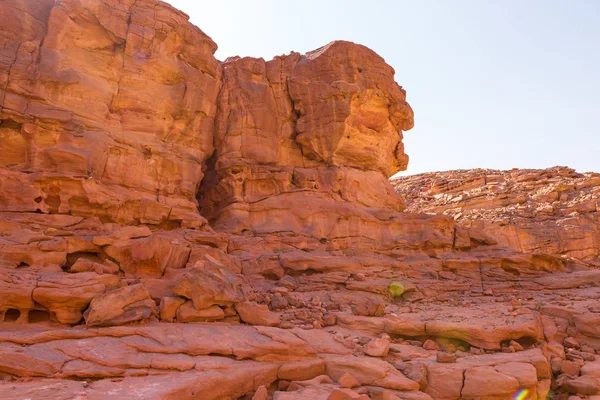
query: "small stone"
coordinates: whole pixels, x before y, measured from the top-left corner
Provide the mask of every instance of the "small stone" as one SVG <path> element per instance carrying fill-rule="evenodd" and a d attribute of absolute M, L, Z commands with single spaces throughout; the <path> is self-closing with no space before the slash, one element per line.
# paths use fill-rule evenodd
<path fill-rule="evenodd" d="M 296 279 L 288 275 L 284 275 L 278 282 L 278 286 L 284 287 L 290 290 L 292 290 L 296 289 L 298 285 Z"/>
<path fill-rule="evenodd" d="M 457 358 L 455 354 L 448 353 L 442 352 L 438 352 L 436 358 L 437 362 L 442 363 L 455 363 Z"/>
<path fill-rule="evenodd" d="M 336 324 L 337 320 L 337 318 L 335 314 L 325 314 L 323 318 L 323 322 L 324 326 L 332 326 Z"/>
<path fill-rule="evenodd" d="M 591 346 L 587 345 L 582 345 L 581 347 L 581 351 L 586 353 L 595 354 L 595 351 Z"/>
<path fill-rule="evenodd" d="M 268 398 L 268 392 L 265 386 L 263 385 L 256 390 L 256 391 L 252 398 L 252 400 L 267 400 Z"/>
<path fill-rule="evenodd" d="M 381 391 L 376 391 L 372 388 L 370 392 L 371 397 L 368 399 L 377 400 L 398 400 L 401 398 L 397 396 L 390 390 L 382 389 L 380 388 L 376 388 L 380 390 Z"/>
<path fill-rule="evenodd" d="M 519 343 L 513 340 L 510 341 L 510 346 L 512 346 L 515 350 L 516 351 L 522 351 L 524 350 L 523 346 Z"/>
<path fill-rule="evenodd" d="M 271 308 L 274 310 L 278 310 L 287 308 L 288 304 L 288 302 L 280 293 L 276 293 L 272 296 L 271 301 Z"/>
<path fill-rule="evenodd" d="M 344 389 L 334 388 L 330 393 L 328 397 L 327 396 L 327 400 L 351 400 L 358 399 L 361 395 L 349 389 Z"/>
<path fill-rule="evenodd" d="M 503 347 L 502 350 L 503 353 L 514 353 L 515 351 L 515 350 L 514 346 L 505 346 L 507 347 Z"/>
<path fill-rule="evenodd" d="M 578 349 L 580 346 L 580 344 L 578 340 L 572 337 L 568 337 L 564 340 L 563 344 L 565 347 Z"/>
<path fill-rule="evenodd" d="M 584 359 L 581 355 L 572 353 L 573 352 L 570 352 L 566 354 L 566 358 L 567 360 L 576 361 L 583 361 Z M 566 349 L 569 350 L 573 350 L 571 349 Z"/>
<path fill-rule="evenodd" d="M 136 284 L 129 286 L 125 286 L 105 293 L 94 298 L 83 315 L 85 319 L 86 326 L 90 327 L 97 326 L 118 325 L 141 320 L 146 320 L 156 313 L 156 304 L 143 284 Z"/>
<path fill-rule="evenodd" d="M 211 306 L 207 308 L 200 310 L 195 309 L 193 305 L 192 301 L 188 300 L 187 302 L 180 306 L 177 311 L 176 317 L 178 322 L 201 322 L 219 320 L 225 318 L 223 309 L 216 305 Z"/>
<path fill-rule="evenodd" d="M 361 281 L 365 281 L 366 279 L 366 277 L 364 273 L 359 273 L 355 274 L 355 276 L 356 280 Z"/>
<path fill-rule="evenodd" d="M 435 341 L 431 340 L 426 340 L 424 344 L 423 343 L 423 348 L 427 350 L 439 351 L 440 349 L 440 347 Z"/>
<path fill-rule="evenodd" d="M 566 357 L 569 359 L 573 360 L 577 360 L 594 361 L 595 359 L 595 355 L 590 353 L 585 352 L 576 350 L 572 348 L 567 348 L 566 351 Z"/>
<path fill-rule="evenodd" d="M 280 319 L 277 315 L 270 311 L 266 305 L 248 301 L 236 303 L 235 310 L 239 313 L 241 320 L 251 325 L 268 326 L 274 326 L 279 325 Z"/>
<path fill-rule="evenodd" d="M 457 349 L 455 345 L 451 343 L 447 343 L 442 346 L 444 351 L 448 353 L 455 353 Z"/>
<path fill-rule="evenodd" d="M 560 388 L 570 393 L 575 394 L 588 395 L 592 395 L 600 393 L 600 379 L 587 375 L 581 376 L 573 380 L 569 380 L 564 383 Z"/>
<path fill-rule="evenodd" d="M 553 357 L 551 360 L 550 364 L 552 372 L 554 375 L 558 375 L 561 371 L 562 369 L 562 365 L 563 361 L 561 358 L 557 357 Z"/>
<path fill-rule="evenodd" d="M 578 362 L 566 360 L 562 362 L 561 368 L 561 372 L 574 378 L 578 376 L 579 376 L 581 367 Z"/>
<path fill-rule="evenodd" d="M 338 382 L 342 388 L 351 388 L 355 387 L 360 386 L 360 382 L 351 374 L 346 372 L 339 378 Z"/>
<path fill-rule="evenodd" d="M 288 294 L 289 292 L 289 290 L 285 287 L 274 287 L 270 289 L 271 294 L 272 293 L 279 293 L 283 296 Z"/>
<path fill-rule="evenodd" d="M 404 363 L 396 365 L 395 366 L 398 370 L 402 371 L 403 374 L 410 379 L 418 383 L 419 383 L 420 387 L 427 387 L 427 364 L 423 362 L 411 362 L 409 363 Z"/>
<path fill-rule="evenodd" d="M 368 343 L 372 340 L 368 337 L 360 337 L 358 343 L 358 344 L 363 345 L 369 344 Z"/>
<path fill-rule="evenodd" d="M 173 322 L 177 312 L 177 310 L 181 305 L 185 303 L 186 300 L 184 298 L 176 297 L 162 297 L 159 308 L 160 316 L 161 320 L 167 322 Z"/>
<path fill-rule="evenodd" d="M 369 342 L 365 347 L 365 353 L 371 356 L 376 357 L 383 357 L 387 355 L 389 351 L 390 345 L 390 338 L 388 335 L 384 335 L 380 338 L 374 339 Z"/>

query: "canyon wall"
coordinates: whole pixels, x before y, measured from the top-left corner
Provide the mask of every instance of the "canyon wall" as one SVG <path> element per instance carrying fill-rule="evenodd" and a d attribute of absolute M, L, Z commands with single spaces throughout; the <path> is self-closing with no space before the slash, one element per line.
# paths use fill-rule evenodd
<path fill-rule="evenodd" d="M 0 211 L 35 212 L 93 217 L 125 224 L 159 224 L 172 222 L 185 227 L 199 227 L 206 222 L 198 214 L 195 198 L 207 160 L 213 152 L 213 133 L 222 68 L 213 55 L 217 45 L 200 30 L 187 22 L 187 17 L 165 3 L 156 1 L 24 1 L 4 1 L 2 5 L 0 84 L 1 189 Z"/>
<path fill-rule="evenodd" d="M 0 398 L 63 399 L 364 399 L 510 399 L 522 392 L 531 399 L 578 394 L 592 398 L 600 389 L 596 355 L 600 348 L 598 320 L 597 220 L 591 210 L 574 229 L 570 207 L 580 207 L 575 192 L 559 199 L 564 230 L 517 241 L 498 223 L 458 217 L 443 201 L 435 210 L 423 205 L 428 177 L 404 180 L 397 188 L 407 196 L 409 209 L 387 178 L 407 167 L 402 134 L 413 127 L 413 112 L 389 65 L 369 48 L 340 40 L 303 55 L 294 53 L 267 60 L 246 57 L 215 60 L 216 44 L 177 10 L 157 0 L 5 0 L 0 3 L 0 377 Z M 595 200 L 593 185 L 580 186 L 589 177 L 569 176 L 574 189 Z M 455 201 L 447 184 L 436 185 L 447 201 L 466 209 L 467 196 Z M 562 170 L 547 173 L 552 181 Z M 540 189 L 551 200 L 552 190 Z"/>
<path fill-rule="evenodd" d="M 521 251 L 552 255 L 579 260 L 600 267 L 600 173 L 579 173 L 567 167 L 556 167 L 543 170 L 522 170 L 516 169 L 505 171 L 479 169 L 430 173 L 398 178 L 392 181 L 395 188 L 408 202 L 407 211 L 440 214 L 452 217 L 458 224 L 467 228 L 478 228 L 502 244 Z"/>

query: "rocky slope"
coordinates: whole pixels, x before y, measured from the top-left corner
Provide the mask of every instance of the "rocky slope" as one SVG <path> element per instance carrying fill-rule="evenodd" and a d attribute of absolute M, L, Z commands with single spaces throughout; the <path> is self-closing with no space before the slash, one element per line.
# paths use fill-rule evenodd
<path fill-rule="evenodd" d="M 393 179 L 394 188 L 407 200 L 407 211 L 414 212 L 440 214 L 452 217 L 460 226 L 482 230 L 501 244 L 521 251 L 560 256 L 599 267 L 600 263 L 600 173 L 578 173 L 572 169 L 564 167 L 556 167 L 543 170 L 522 170 L 516 169 L 505 171 L 483 169 L 429 173 Z"/>
<path fill-rule="evenodd" d="M 401 134 L 413 126 L 413 113 L 391 67 L 369 49 L 349 42 L 335 42 L 304 55 L 295 53 L 270 60 L 234 57 L 222 63 L 212 56 L 217 46 L 182 13 L 156 0 L 5 0 L 0 6 L 0 295 L 0 398 L 61 399 L 495 399 L 565 397 L 572 393 L 593 398 L 600 389 L 598 370 L 600 271 L 593 268 L 593 255 L 516 247 L 448 216 L 403 212 L 405 205 L 386 178 L 408 165 Z"/>

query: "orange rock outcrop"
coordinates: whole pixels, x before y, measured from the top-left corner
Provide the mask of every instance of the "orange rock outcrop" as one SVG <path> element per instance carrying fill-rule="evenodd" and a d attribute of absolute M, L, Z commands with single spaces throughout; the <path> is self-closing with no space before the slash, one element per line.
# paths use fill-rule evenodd
<path fill-rule="evenodd" d="M 222 68 L 213 55 L 217 45 L 200 30 L 187 22 L 187 16 L 160 1 L 10 1 L 2 4 L 2 33 L 0 75 L 1 104 L 2 170 L 0 211 L 36 212 L 94 217 L 123 224 L 174 224 L 185 227 L 199 227 L 206 221 L 198 215 L 195 197 L 198 186 L 203 177 L 203 166 L 213 151 L 213 129 Z"/>
<path fill-rule="evenodd" d="M 176 9 L 158 0 L 6 0 L 0 4 L 0 378 L 0 398 L 181 399 L 510 399 L 520 392 L 532 398 L 596 395 L 600 390 L 596 354 L 600 347 L 597 254 L 598 219 L 588 203 L 596 197 L 595 176 L 554 170 L 521 180 L 505 174 L 495 190 L 487 184 L 458 185 L 460 192 L 481 188 L 495 217 L 480 218 L 468 213 L 468 196 L 455 201 L 452 179 L 439 176 L 410 178 L 395 183 L 406 196 L 408 209 L 387 178 L 408 166 L 401 135 L 413 126 L 413 113 L 390 65 L 368 48 L 340 40 L 304 55 L 293 53 L 270 60 L 233 57 L 221 63 L 214 58 L 215 43 Z M 516 205 L 515 214 L 529 223 L 502 225 L 503 214 L 515 204 L 530 203 L 531 219 Z M 553 209 L 545 221 L 539 218 L 543 196 Z M 424 190 L 431 181 L 438 182 L 433 205 Z M 552 223 L 562 226 L 548 235 L 533 225 Z M 513 193 L 532 189 L 536 193 L 517 202 Z"/>
<path fill-rule="evenodd" d="M 543 170 L 471 170 L 430 173 L 398 178 L 393 183 L 398 192 L 407 200 L 409 212 L 433 213 L 450 216 L 461 226 L 481 230 L 503 245 L 522 251 L 561 256 L 600 267 L 600 173 L 579 173 L 572 169 L 564 167 L 555 167 Z"/>

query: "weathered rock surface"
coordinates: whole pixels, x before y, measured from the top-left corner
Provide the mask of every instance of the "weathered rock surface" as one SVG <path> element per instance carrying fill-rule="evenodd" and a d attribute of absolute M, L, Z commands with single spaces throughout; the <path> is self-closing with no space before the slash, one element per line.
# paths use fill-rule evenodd
<path fill-rule="evenodd" d="M 442 214 L 452 217 L 462 227 L 481 231 L 499 243 L 526 252 L 559 255 L 584 261 L 600 267 L 600 173 L 578 173 L 572 169 L 564 167 L 555 167 L 544 170 L 514 170 L 503 171 L 483 169 L 429 173 L 397 178 L 393 182 L 394 187 L 407 201 L 407 211 Z"/>
<path fill-rule="evenodd" d="M 333 240 L 340 236 L 361 236 L 381 238 L 381 225 L 389 225 L 390 214 L 382 213 L 378 209 L 402 210 L 404 204 L 394 193 L 386 178 L 406 168 L 407 160 L 402 143 L 402 132 L 413 126 L 413 112 L 405 100 L 405 93 L 393 80 L 394 71 L 375 53 L 361 46 L 337 41 L 305 55 L 294 53 L 266 62 L 262 59 L 230 58 L 223 65 L 223 87 L 219 96 L 215 135 L 216 148 L 214 168 L 203 182 L 199 197 L 202 214 L 208 217 L 216 229 L 237 232 L 248 230 L 258 232 L 289 231 Z"/>
<path fill-rule="evenodd" d="M 163 2 L 152 0 L 112 2 L 104 1 L 89 2 L 41 0 L 36 2 L 9 0 L 2 4 L 0 84 L 1 189 L 5 195 L 0 203 L 0 211 L 55 213 L 92 216 L 127 224 L 141 223 L 158 225 L 169 222 L 184 226 L 198 227 L 205 222 L 196 211 L 195 193 L 203 175 L 203 164 L 214 150 L 212 133 L 218 92 L 221 85 L 221 67 L 212 55 L 216 48 L 214 42 L 197 28 L 187 22 L 187 17 Z"/>
<path fill-rule="evenodd" d="M 156 306 L 145 287 L 141 284 L 137 284 L 117 289 L 103 294 L 93 298 L 88 308 L 84 314 L 85 322 L 88 327 L 97 326 L 108 326 L 125 324 L 131 322 L 145 320 L 149 319 L 155 312 Z"/>
<path fill-rule="evenodd" d="M 474 172 L 473 180 L 437 175 L 403 179 L 400 190 L 407 195 L 409 213 L 387 178 L 408 165 L 401 135 L 413 126 L 413 113 L 390 65 L 369 49 L 349 42 L 334 42 L 307 54 L 293 53 L 270 60 L 234 57 L 220 63 L 212 56 L 217 46 L 182 13 L 157 0 L 4 0 L 0 5 L 0 376 L 0 398 L 61 399 L 373 399 L 511 399 L 520 391 L 536 398 L 595 395 L 600 345 L 598 243 L 597 176 L 561 168 L 544 171 Z"/>

